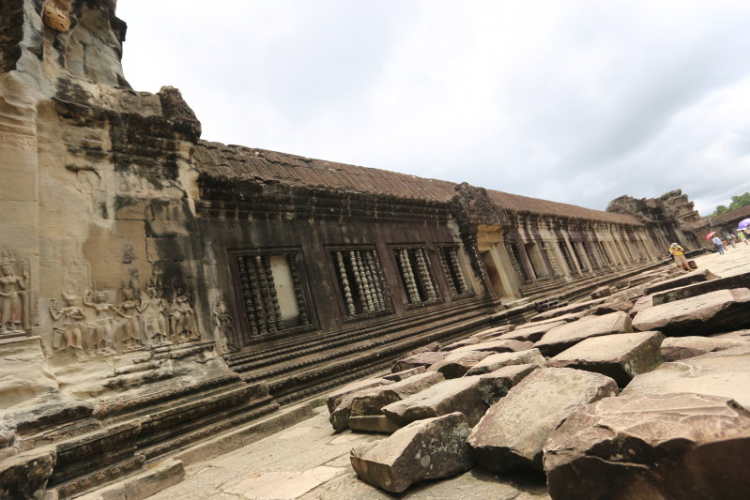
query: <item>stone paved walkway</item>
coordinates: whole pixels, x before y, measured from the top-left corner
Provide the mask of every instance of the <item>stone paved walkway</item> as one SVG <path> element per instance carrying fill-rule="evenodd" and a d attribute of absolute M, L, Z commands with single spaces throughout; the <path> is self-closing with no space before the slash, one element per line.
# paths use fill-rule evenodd
<path fill-rule="evenodd" d="M 542 476 L 529 477 L 522 483 L 503 482 L 493 475 L 479 471 L 473 471 L 450 480 L 430 483 L 399 496 L 389 495 L 358 480 L 349 463 L 349 451 L 357 443 L 381 439 L 382 436 L 345 432 L 335 435 L 330 425 L 326 406 L 320 406 L 314 417 L 272 436 L 209 461 L 187 467 L 187 478 L 181 483 L 150 497 L 149 500 L 374 500 L 397 498 L 413 500 L 456 500 L 468 498 L 506 500 L 549 499 Z"/>
<path fill-rule="evenodd" d="M 381 436 L 344 432 L 340 434 L 333 434 L 325 405 L 317 409 L 314 417 L 260 441 L 208 461 L 188 466 L 186 480 L 153 496 L 149 500 L 384 500 L 396 498 L 407 500 L 450 500 L 469 499 L 520 500 L 549 499 L 542 474 L 519 479 L 517 474 L 510 480 L 477 469 L 449 480 L 428 483 L 412 488 L 402 495 L 396 496 L 385 493 L 357 480 L 349 462 L 349 451 L 357 443 L 381 439 Z M 699 269 L 708 269 L 714 274 L 725 277 L 750 271 L 750 245 L 739 244 L 722 255 L 715 253 L 705 255 L 695 259 Z"/>

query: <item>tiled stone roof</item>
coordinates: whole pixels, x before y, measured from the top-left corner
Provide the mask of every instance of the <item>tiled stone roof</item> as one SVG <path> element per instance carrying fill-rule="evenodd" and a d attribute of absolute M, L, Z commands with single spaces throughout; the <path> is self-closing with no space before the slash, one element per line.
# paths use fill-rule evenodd
<path fill-rule="evenodd" d="M 709 217 L 709 224 L 713 226 L 717 226 L 726 224 L 734 222 L 738 222 L 746 218 L 750 218 L 750 205 L 712 217 Z"/>
<path fill-rule="evenodd" d="M 308 186 L 443 202 L 449 202 L 456 193 L 458 185 L 451 182 L 425 178 L 378 169 L 314 159 L 255 148 L 204 141 L 200 141 L 194 155 L 195 166 L 203 173 L 211 176 L 230 179 L 258 180 L 264 182 L 272 181 Z M 638 219 L 632 216 L 599 211 L 576 206 L 496 191 L 487 190 L 489 197 L 498 207 L 509 210 L 624 224 L 643 225 Z"/>

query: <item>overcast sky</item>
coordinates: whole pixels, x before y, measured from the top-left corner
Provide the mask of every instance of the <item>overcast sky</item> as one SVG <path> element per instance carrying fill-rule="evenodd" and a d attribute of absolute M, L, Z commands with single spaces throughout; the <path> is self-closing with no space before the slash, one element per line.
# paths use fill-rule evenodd
<path fill-rule="evenodd" d="M 508 0 L 119 0 L 118 16 L 129 24 L 123 59 L 126 78 L 136 90 L 156 92 L 163 84 L 178 87 L 203 124 L 203 138 L 452 181 L 599 209 L 618 196 L 655 197 L 679 187 L 689 195 L 704 216 L 750 188 L 750 1 L 572 0 L 558 1 Z"/>

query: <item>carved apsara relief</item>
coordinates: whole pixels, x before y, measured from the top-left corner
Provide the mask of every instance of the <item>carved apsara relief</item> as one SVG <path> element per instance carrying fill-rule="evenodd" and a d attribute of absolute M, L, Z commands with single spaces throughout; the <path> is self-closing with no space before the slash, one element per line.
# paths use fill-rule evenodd
<path fill-rule="evenodd" d="M 29 298 L 27 290 L 30 278 L 28 261 L 20 261 L 20 276 L 15 275 L 19 266 L 13 254 L 5 250 L 0 260 L 0 334 L 7 333 L 22 333 L 27 331 L 29 321 Z"/>
<path fill-rule="evenodd" d="M 223 352 L 235 352 L 239 350 L 234 343 L 234 320 L 226 304 L 223 300 L 219 299 L 214 304 L 212 308 L 212 321 L 214 328 L 214 337 L 221 346 Z"/>
<path fill-rule="evenodd" d="M 57 352 L 72 351 L 78 356 L 84 353 L 93 356 L 117 354 L 200 340 L 201 336 L 193 303 L 193 291 L 181 286 L 166 288 L 159 285 L 152 280 L 144 292 L 133 282 L 121 286 L 119 290 L 119 301 L 110 299 L 114 292 L 105 290 L 88 291 L 82 298 L 82 308 L 77 304 L 78 297 L 72 294 L 63 293 L 63 306 L 55 298 L 50 301 L 49 312 L 53 322 L 52 348 Z M 221 318 L 220 323 L 224 330 L 232 330 L 231 318 Z M 173 296 L 171 303 L 164 297 L 165 291 Z"/>

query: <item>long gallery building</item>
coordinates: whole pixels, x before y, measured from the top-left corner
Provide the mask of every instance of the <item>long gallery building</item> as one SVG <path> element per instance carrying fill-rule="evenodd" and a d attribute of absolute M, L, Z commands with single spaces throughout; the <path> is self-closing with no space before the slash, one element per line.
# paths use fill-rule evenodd
<path fill-rule="evenodd" d="M 695 216 L 687 197 L 676 191 L 656 200 L 619 199 L 615 214 L 475 187 L 251 148 L 202 141 L 200 123 L 177 89 L 165 86 L 157 95 L 133 90 L 126 82 L 120 62 L 127 25 L 115 16 L 114 0 L 1 0 L 0 9 L 0 429 L 0 491 L 50 491 L 66 498 L 130 473 L 187 445 L 238 427 L 288 403 L 376 371 L 403 354 L 429 342 L 459 338 L 503 320 L 520 322 L 546 305 L 582 297 L 601 286 L 661 263 L 672 240 L 696 250 L 701 242 L 685 214 Z"/>

